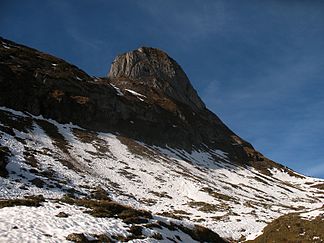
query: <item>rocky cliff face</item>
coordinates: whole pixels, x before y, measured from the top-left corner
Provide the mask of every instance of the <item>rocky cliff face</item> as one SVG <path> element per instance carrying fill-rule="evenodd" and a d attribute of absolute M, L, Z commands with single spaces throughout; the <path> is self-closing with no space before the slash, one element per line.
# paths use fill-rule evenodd
<path fill-rule="evenodd" d="M 204 109 L 205 105 L 199 97 L 196 91 L 192 86 L 188 78 L 180 66 L 164 52 L 155 48 L 141 47 L 139 49 L 117 56 L 113 62 L 108 76 L 111 81 L 115 83 L 128 88 L 141 89 L 146 88 L 145 93 L 149 93 L 148 90 L 153 90 L 157 92 L 161 95 L 165 95 L 173 99 L 183 103 L 189 106 L 195 111 Z"/>
<path fill-rule="evenodd" d="M 113 63 L 107 78 L 97 78 L 91 77 L 76 67 L 60 59 L 4 39 L 0 39 L 0 105 L 57 120 L 58 122 L 67 123 L 71 122 L 92 130 L 112 132 L 150 144 L 179 148 L 189 151 L 193 149 L 220 149 L 228 153 L 231 159 L 241 164 L 252 164 L 261 168 L 273 166 L 273 162 L 267 160 L 248 143 L 235 134 L 214 114 L 207 109 L 193 88 L 186 75 L 178 64 L 164 52 L 153 48 L 143 48 L 118 56 Z"/>

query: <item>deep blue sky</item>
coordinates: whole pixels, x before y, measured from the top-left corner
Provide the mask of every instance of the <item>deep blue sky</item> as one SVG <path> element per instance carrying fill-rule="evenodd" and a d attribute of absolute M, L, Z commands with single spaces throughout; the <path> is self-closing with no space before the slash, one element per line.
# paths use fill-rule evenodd
<path fill-rule="evenodd" d="M 104 76 L 108 71 L 111 62 L 117 54 L 145 45 L 163 49 L 182 66 L 200 95 L 210 109 L 220 116 L 223 121 L 239 135 L 249 141 L 261 152 L 272 159 L 308 175 L 324 177 L 324 1 L 288 0 L 268 1 L 212 0 L 197 1 L 149 0 L 121 0 L 117 1 L 101 0 L 31 0 L 27 1 L 15 0 L 1 0 L 0 5 L 0 35 L 11 40 L 36 48 L 62 58 L 80 67 L 91 75 Z"/>

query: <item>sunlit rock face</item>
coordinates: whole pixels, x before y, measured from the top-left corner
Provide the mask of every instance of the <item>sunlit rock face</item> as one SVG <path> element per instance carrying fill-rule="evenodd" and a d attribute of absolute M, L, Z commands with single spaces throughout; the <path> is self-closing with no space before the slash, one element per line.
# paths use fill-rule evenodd
<path fill-rule="evenodd" d="M 190 106 L 193 110 L 200 110 L 206 107 L 197 94 L 196 90 L 192 86 L 188 78 L 180 66 L 176 61 L 171 58 L 164 52 L 155 48 L 141 47 L 139 49 L 117 56 L 113 62 L 108 76 L 110 79 L 125 85 L 133 84 L 137 86 L 140 84 L 145 88 L 149 87 L 159 93 L 165 95 Z"/>

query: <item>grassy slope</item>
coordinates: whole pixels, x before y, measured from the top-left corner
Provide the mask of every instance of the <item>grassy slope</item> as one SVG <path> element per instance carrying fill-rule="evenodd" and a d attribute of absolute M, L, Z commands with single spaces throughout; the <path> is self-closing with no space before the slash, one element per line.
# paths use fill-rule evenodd
<path fill-rule="evenodd" d="M 266 227 L 263 231 L 264 233 L 258 237 L 254 240 L 246 242 L 255 243 L 272 243 L 276 242 L 295 243 L 305 243 L 324 242 L 324 215 L 320 215 L 315 218 L 311 220 L 301 218 L 299 214 L 293 213 L 282 216 L 275 220 Z"/>

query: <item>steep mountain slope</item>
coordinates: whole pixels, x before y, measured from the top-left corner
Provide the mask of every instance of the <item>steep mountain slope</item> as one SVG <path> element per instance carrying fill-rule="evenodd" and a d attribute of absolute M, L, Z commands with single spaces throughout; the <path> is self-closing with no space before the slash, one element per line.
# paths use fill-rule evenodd
<path fill-rule="evenodd" d="M 200 224 L 214 231 L 227 240 L 252 240 L 273 220 L 286 213 L 320 210 L 324 203 L 323 180 L 305 177 L 264 157 L 249 144 L 229 130 L 216 115 L 207 110 L 181 68 L 175 61 L 159 50 L 151 48 L 143 48 L 118 56 L 114 62 L 107 78 L 91 77 L 76 67 L 56 58 L 1 38 L 0 53 L 0 152 L 0 203 L 1 229 L 8 233 L 0 233 L 0 240 L 15 242 L 28 238 L 51 242 L 62 241 L 71 233 L 85 233 L 87 237 L 103 235 L 136 242 L 135 235 L 140 241 L 153 242 L 157 240 L 190 242 L 195 240 L 215 242 L 223 242 L 214 232 L 193 224 Z M 27 209 L 24 196 L 42 195 L 44 199 L 36 205 L 32 204 Z M 67 218 L 53 217 L 61 212 L 68 214 Z M 135 216 L 124 216 L 131 208 Z M 17 219 L 23 215 L 24 220 L 18 226 Z M 44 223 L 33 227 L 40 217 Z M 25 201 L 14 202 L 15 197 Z M 126 210 L 123 205 L 132 206 Z M 203 234 L 211 237 L 203 239 Z M 14 209 L 7 206 L 16 205 Z"/>
<path fill-rule="evenodd" d="M 187 99 L 192 96 L 194 101 L 200 108 L 194 109 L 181 101 L 180 96 L 185 98 L 186 94 L 179 94 L 179 88 L 152 88 L 151 82 L 144 82 L 132 84 L 134 80 L 126 78 L 126 74 L 122 81 L 120 71 L 116 81 L 111 73 L 109 78 L 92 78 L 74 66 L 61 60 L 37 51 L 8 41 L 2 40 L 7 48 L 1 47 L 1 64 L 0 68 L 1 78 L 0 103 L 4 106 L 19 110 L 27 111 L 33 114 L 51 118 L 63 123 L 71 122 L 88 129 L 112 132 L 117 132 L 126 136 L 152 144 L 163 146 L 167 144 L 173 147 L 182 148 L 188 151 L 194 147 L 200 148 L 206 145 L 213 148 L 220 148 L 228 153 L 232 160 L 242 163 L 258 161 L 261 156 L 253 150 L 252 146 L 237 136 L 224 125 L 218 117 L 206 109 L 195 92 L 181 69 L 180 78 L 184 78 L 183 84 L 187 87 L 189 95 Z M 136 89 L 146 95 L 145 99 L 136 95 Z M 163 71 L 158 71 L 153 76 L 157 80 Z M 165 55 L 155 48 L 153 54 Z M 176 70 L 181 68 L 170 59 Z M 122 95 L 118 92 L 120 87 L 124 91 Z M 152 77 L 144 77 L 149 81 Z M 151 62 L 157 62 L 154 58 Z M 171 93 L 177 93 L 171 97 Z M 135 90 L 130 89 L 136 86 Z"/>

